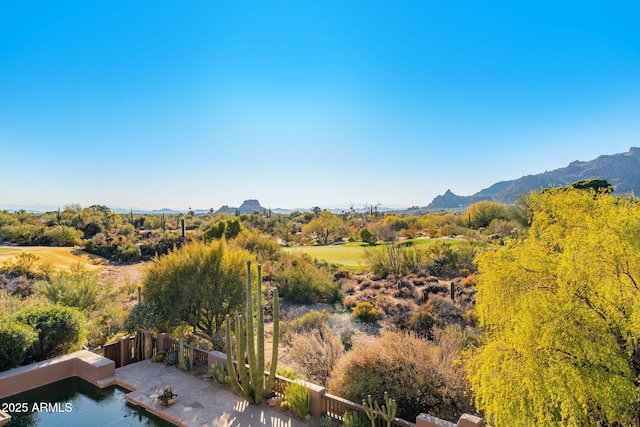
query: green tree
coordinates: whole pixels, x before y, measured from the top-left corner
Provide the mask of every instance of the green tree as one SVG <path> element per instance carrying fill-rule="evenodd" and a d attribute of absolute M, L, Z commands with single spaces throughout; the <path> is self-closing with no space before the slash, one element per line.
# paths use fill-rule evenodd
<path fill-rule="evenodd" d="M 238 246 L 247 250 L 253 254 L 261 261 L 272 261 L 277 260 L 281 252 L 281 248 L 277 241 L 272 237 L 270 235 L 261 233 L 256 230 L 249 230 L 245 229 L 237 236 L 233 242 L 234 246 Z"/>
<path fill-rule="evenodd" d="M 330 212 L 325 211 L 321 213 L 302 228 L 302 233 L 308 235 L 315 235 L 323 244 L 327 244 L 330 238 L 336 238 L 344 235 L 345 231 L 344 223 L 340 217 Z"/>
<path fill-rule="evenodd" d="M 16 315 L 17 322 L 30 326 L 35 330 L 38 336 L 36 340 L 28 350 L 25 357 L 27 363 L 40 361 L 65 354 L 80 349 L 86 337 L 86 319 L 78 309 L 59 305 L 50 306 L 36 306 L 21 312 Z"/>
<path fill-rule="evenodd" d="M 23 363 L 28 349 L 34 344 L 37 339 L 37 335 L 33 328 L 27 325 L 9 321 L 0 321 L 0 371 L 11 369 Z"/>
<path fill-rule="evenodd" d="M 640 205 L 635 198 L 618 198 L 591 190 L 564 189 L 533 194 L 528 198 L 532 216 L 531 227 L 525 235 L 496 250 L 481 253 L 476 259 L 480 272 L 477 285 L 477 314 L 485 332 L 484 344 L 471 356 L 469 370 L 478 409 L 485 411 L 491 422 L 498 426 L 539 425 L 569 426 L 629 424 L 639 421 L 638 382 L 640 370 Z"/>
<path fill-rule="evenodd" d="M 218 221 L 217 223 L 213 224 L 204 232 L 203 236 L 205 240 L 218 239 L 222 238 L 223 236 L 228 240 L 233 239 L 238 236 L 243 229 L 241 222 L 236 218 L 232 219 Z"/>
<path fill-rule="evenodd" d="M 184 323 L 194 327 L 194 332 L 216 343 L 220 328 L 227 315 L 241 307 L 244 303 L 245 293 L 243 283 L 245 275 L 245 262 L 252 257 L 246 250 L 228 247 L 224 240 L 215 240 L 210 243 L 192 242 L 161 257 L 155 259 L 147 270 L 143 283 L 145 299 L 154 301 L 167 327 L 174 327 Z"/>
<path fill-rule="evenodd" d="M 366 227 L 365 227 L 360 230 L 359 234 L 360 238 L 363 242 L 369 243 L 370 245 L 374 245 L 376 242 L 376 237 L 375 233 L 374 233 Z"/>
<path fill-rule="evenodd" d="M 584 180 L 578 181 L 574 183 L 569 186 L 570 188 L 581 189 L 592 189 L 598 192 L 611 193 L 613 190 L 613 188 L 609 182 L 605 180 L 599 179 L 592 179 L 590 180 Z"/>
<path fill-rule="evenodd" d="M 508 214 L 506 205 L 499 203 L 488 201 L 481 201 L 473 204 L 467 208 L 465 216 L 469 219 L 471 227 L 476 228 L 488 227 L 494 219 L 508 219 Z"/>

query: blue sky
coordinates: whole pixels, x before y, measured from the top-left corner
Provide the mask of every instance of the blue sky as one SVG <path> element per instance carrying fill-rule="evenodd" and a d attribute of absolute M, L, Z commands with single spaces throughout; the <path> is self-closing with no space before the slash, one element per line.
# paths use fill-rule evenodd
<path fill-rule="evenodd" d="M 36 205 L 99 204 L 127 208 L 216 208 L 256 197 L 266 208 L 377 204 L 401 206 L 424 205 L 448 189 L 459 195 L 470 195 L 496 182 L 566 166 L 569 162 L 622 152 L 640 143 L 640 2 L 516 2 L 408 1 L 174 2 L 137 0 L 100 2 L 1 2 L 0 7 L 0 204 Z"/>

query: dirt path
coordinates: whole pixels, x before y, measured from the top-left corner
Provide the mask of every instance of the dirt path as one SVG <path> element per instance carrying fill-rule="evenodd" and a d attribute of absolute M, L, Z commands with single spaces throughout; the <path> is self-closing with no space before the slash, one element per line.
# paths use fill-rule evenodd
<path fill-rule="evenodd" d="M 140 283 L 143 277 L 145 267 L 145 263 L 135 263 L 137 264 L 121 265 L 114 265 L 110 264 L 104 267 L 99 273 L 100 279 L 104 281 L 111 281 L 118 286 Z"/>

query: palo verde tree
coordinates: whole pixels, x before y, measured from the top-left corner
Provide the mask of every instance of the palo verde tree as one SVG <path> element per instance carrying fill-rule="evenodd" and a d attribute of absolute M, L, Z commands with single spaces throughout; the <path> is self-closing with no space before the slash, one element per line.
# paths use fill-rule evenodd
<path fill-rule="evenodd" d="M 467 217 L 471 227 L 476 228 L 488 227 L 493 220 L 498 219 L 508 219 L 507 210 L 507 206 L 503 204 L 489 201 L 479 201 L 469 206 L 464 214 Z"/>
<path fill-rule="evenodd" d="M 321 213 L 302 228 L 302 233 L 306 235 L 310 235 L 314 234 L 323 244 L 327 244 L 330 238 L 342 237 L 345 232 L 344 223 L 340 217 L 328 211 L 325 211 Z"/>
<path fill-rule="evenodd" d="M 243 285 L 245 262 L 251 256 L 246 250 L 228 247 L 223 239 L 209 243 L 191 242 L 155 260 L 147 270 L 143 283 L 143 294 L 146 300 L 153 300 L 157 306 L 159 313 L 164 321 L 164 327 L 169 328 L 184 324 L 192 326 L 195 333 L 208 339 L 215 345 L 219 342 L 221 327 L 227 315 L 242 306 L 245 296 L 245 291 Z"/>
<path fill-rule="evenodd" d="M 531 227 L 525 235 L 496 250 L 482 253 L 476 258 L 480 272 L 477 285 L 477 313 L 485 334 L 484 342 L 470 358 L 469 372 L 478 409 L 484 411 L 495 426 L 549 425 L 560 426 L 597 426 L 631 425 L 639 420 L 640 332 L 640 204 L 636 198 L 616 198 L 601 190 L 565 188 L 533 193 L 528 200 L 532 213 Z"/>

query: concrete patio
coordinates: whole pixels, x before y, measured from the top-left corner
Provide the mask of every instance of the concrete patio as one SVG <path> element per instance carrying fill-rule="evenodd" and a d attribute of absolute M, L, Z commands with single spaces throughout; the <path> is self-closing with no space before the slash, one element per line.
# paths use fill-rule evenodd
<path fill-rule="evenodd" d="M 279 427 L 301 427 L 318 426 L 319 419 L 313 419 L 307 422 L 301 420 L 291 411 L 284 412 L 278 409 L 269 407 L 266 403 L 258 406 L 249 404 L 243 399 L 236 395 L 228 388 L 222 386 L 211 379 L 205 380 L 198 376 L 181 371 L 175 366 L 167 366 L 161 363 L 154 363 L 146 360 L 116 369 L 115 378 L 105 379 L 109 382 L 113 381 L 133 391 L 125 395 L 127 400 L 179 426 L 228 427 L 256 427 L 260 426 Z M 173 392 L 178 395 L 177 401 L 169 407 L 162 406 L 156 397 L 167 387 L 171 387 Z"/>

